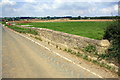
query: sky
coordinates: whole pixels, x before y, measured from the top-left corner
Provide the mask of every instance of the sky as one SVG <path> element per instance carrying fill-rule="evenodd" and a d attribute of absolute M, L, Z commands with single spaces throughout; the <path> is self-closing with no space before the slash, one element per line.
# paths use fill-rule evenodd
<path fill-rule="evenodd" d="M 120 0 L 0 0 L 0 16 L 3 17 L 29 17 L 27 16 L 32 17 L 38 17 L 55 16 L 114 16 L 118 15 L 118 1 Z"/>

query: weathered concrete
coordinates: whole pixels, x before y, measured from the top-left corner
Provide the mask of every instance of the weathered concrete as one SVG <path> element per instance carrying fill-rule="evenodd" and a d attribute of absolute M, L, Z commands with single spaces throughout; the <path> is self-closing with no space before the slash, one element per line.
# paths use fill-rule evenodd
<path fill-rule="evenodd" d="M 88 38 L 75 35 L 65 33 L 61 32 L 48 29 L 42 28 L 34 28 L 32 29 L 36 29 L 39 33 L 40 36 L 39 36 L 42 40 L 43 41 L 50 42 L 48 43 L 58 47 L 63 50 L 66 49 L 70 49 L 76 52 L 79 52 L 85 54 L 83 50 L 85 50 L 83 49 L 89 45 L 93 45 L 96 46 L 96 47 L 98 54 L 104 54 L 106 50 L 107 50 L 110 45 L 110 42 L 107 40 L 97 40 Z M 117 66 L 112 63 L 107 62 L 102 60 L 103 61 L 100 61 L 98 62 L 102 64 L 103 63 L 112 67 L 113 69 L 114 67 L 114 71 L 117 72 L 118 70 L 118 66 Z M 91 57 L 89 56 L 87 57 L 90 57 L 91 60 L 96 60 L 96 61 L 98 60 L 97 57 L 93 56 L 95 57 L 91 56 Z"/>
<path fill-rule="evenodd" d="M 49 42 L 53 43 L 59 46 L 61 46 L 61 48 L 66 48 L 64 47 L 69 48 L 78 49 L 83 50 L 86 46 L 91 45 L 97 46 L 96 47 L 99 54 L 101 53 L 105 53 L 103 52 L 108 48 L 110 44 L 108 40 L 97 40 L 88 38 L 75 35 L 65 33 L 57 31 L 49 30 L 50 29 L 38 28 L 32 28 L 35 29 L 39 32 L 39 34 L 43 39 L 48 41 Z"/>

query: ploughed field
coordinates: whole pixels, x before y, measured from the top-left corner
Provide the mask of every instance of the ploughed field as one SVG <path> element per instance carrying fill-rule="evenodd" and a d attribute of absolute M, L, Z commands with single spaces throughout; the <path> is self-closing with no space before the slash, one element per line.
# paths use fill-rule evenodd
<path fill-rule="evenodd" d="M 67 33 L 81 36 L 90 38 L 94 39 L 98 39 L 99 40 L 103 38 L 104 32 L 107 26 L 111 24 L 112 22 L 107 21 L 105 22 L 98 22 L 95 21 L 91 22 L 38 22 L 24 23 L 18 23 L 18 25 L 31 25 L 29 26 L 25 26 L 28 27 L 33 27 L 44 28 L 51 29 L 57 31 L 59 31 Z"/>

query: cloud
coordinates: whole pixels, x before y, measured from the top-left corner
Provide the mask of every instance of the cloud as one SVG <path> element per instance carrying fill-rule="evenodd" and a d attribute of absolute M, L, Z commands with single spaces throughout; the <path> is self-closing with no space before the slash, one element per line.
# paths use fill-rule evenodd
<path fill-rule="evenodd" d="M 0 4 L 1 6 L 2 4 L 2 10 L 3 8 L 2 12 L 3 16 L 49 16 L 47 15 L 52 16 L 65 16 L 69 15 L 74 16 L 94 16 L 103 15 L 101 16 L 107 15 L 111 15 L 112 12 L 114 14 L 112 15 L 117 15 L 118 9 L 118 7 L 117 2 L 104 2 L 104 0 L 90 0 L 82 2 L 84 0 L 22 0 L 22 2 L 19 2 L 19 0 L 6 0 L 1 3 Z M 109 1 L 113 1 L 113 0 L 109 0 Z M 116 0 L 114 0 L 114 1 L 118 1 Z"/>
<path fill-rule="evenodd" d="M 8 5 L 15 5 L 17 3 L 15 1 L 5 0 L 4 0 L 1 2 L 0 3 L 1 6 Z"/>
<path fill-rule="evenodd" d="M 49 2 L 52 1 L 65 3 L 63 2 L 119 2 L 119 0 L 9 0 L 9 1 L 22 2 Z M 1 0 L 4 1 L 6 0 Z"/>
<path fill-rule="evenodd" d="M 99 10 L 100 12 L 100 13 L 109 15 L 113 16 L 111 15 L 117 15 L 118 13 L 118 5 L 117 4 L 110 7 L 104 8 L 103 8 Z"/>

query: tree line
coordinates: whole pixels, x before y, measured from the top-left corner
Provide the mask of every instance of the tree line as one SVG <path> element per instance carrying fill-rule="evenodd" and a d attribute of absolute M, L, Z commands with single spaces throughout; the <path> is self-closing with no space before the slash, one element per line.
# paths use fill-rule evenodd
<path fill-rule="evenodd" d="M 107 16 L 93 17 L 89 17 L 85 16 L 83 17 L 79 16 L 75 17 L 69 16 L 59 17 L 53 16 L 55 17 L 48 16 L 46 17 L 6 17 L 0 18 L 0 21 L 15 21 L 26 20 L 37 19 L 44 20 L 48 20 L 61 19 L 67 19 L 74 20 L 87 19 L 116 19 L 116 17 L 120 19 L 120 16 Z"/>

